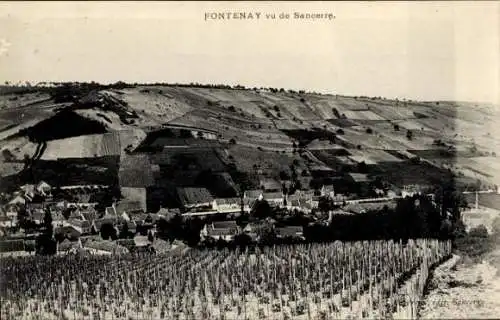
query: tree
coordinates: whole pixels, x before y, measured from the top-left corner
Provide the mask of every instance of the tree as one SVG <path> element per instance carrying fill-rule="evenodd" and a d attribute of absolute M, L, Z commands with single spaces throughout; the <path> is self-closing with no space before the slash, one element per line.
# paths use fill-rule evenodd
<path fill-rule="evenodd" d="M 229 143 L 233 145 L 236 144 L 236 140 L 233 138 L 232 137 L 229 141 Z"/>
<path fill-rule="evenodd" d="M 276 237 L 272 224 L 267 221 L 256 227 L 256 232 L 258 240 L 259 243 L 264 244 L 272 244 L 276 241 Z"/>
<path fill-rule="evenodd" d="M 344 134 L 344 130 L 340 128 L 338 129 L 337 129 L 336 133 L 340 135 L 343 135 Z"/>
<path fill-rule="evenodd" d="M 257 200 L 252 210 L 252 213 L 256 218 L 263 219 L 271 216 L 272 212 L 272 210 L 269 204 L 266 200 Z"/>
<path fill-rule="evenodd" d="M 53 234 L 52 217 L 51 213 L 49 209 L 45 209 L 45 215 L 44 213 L 43 223 L 45 230 L 46 233 L 49 238 L 52 238 Z"/>
<path fill-rule="evenodd" d="M 241 233 L 237 235 L 236 235 L 234 239 L 234 244 L 237 246 L 241 247 L 245 247 L 251 244 L 252 242 L 252 238 L 248 235 L 245 233 Z"/>
<path fill-rule="evenodd" d="M 129 231 L 128 223 L 127 222 L 123 222 L 121 227 L 120 229 L 120 233 L 119 237 L 122 238 L 128 238 L 130 236 Z"/>
<path fill-rule="evenodd" d="M 290 176 L 287 171 L 281 170 L 283 171 L 280 171 L 279 175 L 281 180 L 290 180 Z"/>
<path fill-rule="evenodd" d="M 413 134 L 411 130 L 407 130 L 406 136 L 408 140 L 412 140 L 413 136 Z"/>
<path fill-rule="evenodd" d="M 400 129 L 399 125 L 398 124 L 394 124 L 394 131 L 399 131 Z"/>
<path fill-rule="evenodd" d="M 366 133 L 371 134 L 373 133 L 373 130 L 371 128 L 367 128 L 366 131 Z"/>
<path fill-rule="evenodd" d="M 116 230 L 113 225 L 114 224 L 108 223 L 106 223 L 102 225 L 100 231 L 102 239 L 107 240 L 111 239 L 112 240 L 116 240 L 117 238 L 117 234 Z"/>
<path fill-rule="evenodd" d="M 468 232 L 469 236 L 483 238 L 488 238 L 488 232 L 487 228 L 483 225 L 482 224 L 478 226 L 474 228 L 473 228 Z"/>

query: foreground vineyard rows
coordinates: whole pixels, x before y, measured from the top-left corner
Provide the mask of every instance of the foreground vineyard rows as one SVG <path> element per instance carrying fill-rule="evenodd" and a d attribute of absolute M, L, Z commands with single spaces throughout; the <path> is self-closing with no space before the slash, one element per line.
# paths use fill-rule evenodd
<path fill-rule="evenodd" d="M 327 244 L 309 244 L 271 247 L 252 251 L 228 251 L 190 250 L 181 255 L 82 256 L 76 255 L 49 257 L 26 257 L 2 259 L 1 307 L 0 319 L 58 319 L 62 316 L 69 319 L 284 319 L 381 318 L 416 318 L 417 302 L 422 294 L 430 267 L 450 257 L 451 247 L 450 241 L 420 239 L 406 244 L 391 241 L 339 242 Z"/>

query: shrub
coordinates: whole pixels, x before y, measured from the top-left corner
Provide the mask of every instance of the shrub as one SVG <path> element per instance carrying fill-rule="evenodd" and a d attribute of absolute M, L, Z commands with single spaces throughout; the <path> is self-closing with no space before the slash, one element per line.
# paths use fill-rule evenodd
<path fill-rule="evenodd" d="M 411 130 L 407 130 L 406 136 L 408 140 L 412 140 L 413 136 L 413 134 Z"/>
<path fill-rule="evenodd" d="M 468 233 L 469 236 L 473 237 L 488 238 L 488 232 L 487 228 L 483 225 L 480 225 L 476 227 L 471 229 Z"/>

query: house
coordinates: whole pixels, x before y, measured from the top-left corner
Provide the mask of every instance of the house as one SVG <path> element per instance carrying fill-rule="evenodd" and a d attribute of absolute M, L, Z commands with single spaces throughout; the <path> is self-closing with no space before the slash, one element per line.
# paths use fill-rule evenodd
<path fill-rule="evenodd" d="M 105 216 L 114 217 L 118 216 L 117 215 L 116 209 L 114 204 L 113 206 L 109 207 L 106 207 L 105 210 Z"/>
<path fill-rule="evenodd" d="M 103 218 L 93 220 L 91 228 L 92 228 L 92 233 L 99 233 L 101 229 L 101 227 L 105 224 L 110 224 L 114 226 L 116 228 L 117 225 L 119 221 L 118 222 L 118 217 L 114 216 L 108 216 L 106 215 L 102 217 Z M 117 235 L 119 231 L 120 230 L 117 230 Z"/>
<path fill-rule="evenodd" d="M 44 181 L 40 181 L 36 186 L 36 191 L 40 194 L 45 197 L 47 197 L 51 196 L 51 187 L 48 183 Z"/>
<path fill-rule="evenodd" d="M 128 249 L 114 242 L 106 240 L 97 241 L 93 240 L 87 240 L 83 245 L 83 249 L 93 254 L 111 255 L 114 254 L 125 254 L 129 252 Z"/>
<path fill-rule="evenodd" d="M 172 244 L 171 246 L 167 241 L 160 239 L 155 239 L 151 246 L 153 251 L 158 254 L 165 253 L 169 252 L 172 248 Z"/>
<path fill-rule="evenodd" d="M 12 205 L 26 205 L 27 200 L 26 199 L 24 196 L 21 195 L 17 195 L 7 204 Z"/>
<path fill-rule="evenodd" d="M 262 194 L 262 198 L 268 202 L 271 206 L 283 206 L 284 204 L 284 200 L 285 198 L 282 192 L 265 192 Z"/>
<path fill-rule="evenodd" d="M 134 234 L 135 235 L 137 231 L 137 226 L 135 222 L 130 220 L 126 220 L 122 217 L 120 218 L 119 218 L 117 223 L 116 226 L 118 229 L 118 231 L 122 230 L 123 227 L 124 229 L 124 224 L 126 224 L 127 225 L 128 233 Z"/>
<path fill-rule="evenodd" d="M 18 213 L 18 212 L 20 209 L 20 205 L 15 204 L 11 204 L 9 203 L 4 207 L 5 211 L 5 215 L 10 218 L 17 217 Z"/>
<path fill-rule="evenodd" d="M 217 221 L 210 224 L 206 224 L 201 231 L 200 235 L 202 239 L 206 239 L 210 238 L 216 240 L 221 239 L 227 241 L 232 241 L 236 235 L 240 232 L 240 228 L 236 223 L 236 221 Z"/>
<path fill-rule="evenodd" d="M 212 210 L 213 198 L 209 191 L 205 188 L 186 187 L 188 188 L 177 188 L 177 192 L 182 208 L 186 211 L 193 211 Z"/>
<path fill-rule="evenodd" d="M 80 210 L 72 210 L 68 219 L 73 220 L 86 220 L 84 216 L 82 214 Z"/>
<path fill-rule="evenodd" d="M 27 203 L 26 205 L 26 209 L 29 213 L 40 212 L 44 212 L 45 208 L 44 204 L 42 203 Z"/>
<path fill-rule="evenodd" d="M 417 185 L 405 185 L 402 190 L 401 193 L 402 198 L 411 197 L 418 194 L 421 194 L 422 188 L 421 186 Z"/>
<path fill-rule="evenodd" d="M 3 216 L 0 216 L 0 227 L 6 228 L 13 227 L 17 226 L 17 222 L 15 217 L 11 217 L 5 216 L 1 215 Z"/>
<path fill-rule="evenodd" d="M 263 192 L 262 190 L 246 190 L 244 193 L 244 199 L 255 200 L 259 199 L 262 196 Z"/>
<path fill-rule="evenodd" d="M 93 208 L 90 208 L 86 209 L 79 209 L 80 213 L 84 220 L 92 221 L 96 219 L 98 216 L 98 215 L 97 211 Z"/>
<path fill-rule="evenodd" d="M 241 211 L 241 207 L 242 207 L 240 198 L 218 198 L 214 200 L 212 205 L 213 209 L 219 212 L 237 212 Z M 249 206 L 246 206 L 248 209 L 248 213 L 250 210 Z M 243 203 L 244 211 L 245 209 L 245 205 Z"/>
<path fill-rule="evenodd" d="M 335 195 L 334 188 L 334 186 L 332 185 L 323 185 L 320 191 L 321 192 L 321 196 L 325 197 L 329 197 L 333 199 Z"/>
<path fill-rule="evenodd" d="M 260 239 L 260 231 L 266 228 L 270 228 L 271 231 L 274 227 L 272 223 L 266 222 L 250 222 L 243 228 L 243 232 L 247 235 L 253 240 L 251 241 L 259 241 Z M 265 225 L 268 224 L 267 226 Z"/>
<path fill-rule="evenodd" d="M 65 225 L 67 226 L 58 227 L 54 229 L 54 234 L 59 234 L 68 239 L 76 241 L 76 240 L 80 239 L 80 238 L 82 234 L 76 229 L 73 226 L 69 225 Z"/>
<path fill-rule="evenodd" d="M 60 211 L 52 210 L 51 209 L 52 223 L 54 227 L 59 225 L 63 225 L 63 221 L 64 223 L 66 220 Z"/>
<path fill-rule="evenodd" d="M 135 214 L 140 214 L 145 213 L 145 211 L 141 203 L 137 201 L 119 201 L 114 207 L 117 215 L 122 217 L 126 220 L 130 220 L 130 216 L 134 215 Z"/>
<path fill-rule="evenodd" d="M 263 191 L 268 192 L 279 192 L 282 190 L 282 186 L 281 185 L 277 180 L 273 179 L 262 179 L 260 182 L 260 186 Z"/>
<path fill-rule="evenodd" d="M 91 232 L 92 222 L 85 220 L 71 219 L 66 222 L 62 225 L 70 226 L 76 230 L 80 233 L 85 235 L 86 234 L 90 234 Z"/>
<path fill-rule="evenodd" d="M 42 224 L 45 216 L 45 212 L 41 211 L 36 211 L 32 212 L 30 217 L 31 221 L 32 221 L 37 224 Z"/>
<path fill-rule="evenodd" d="M 373 196 L 373 188 L 371 185 L 371 181 L 367 174 L 357 173 L 349 173 L 346 178 L 346 186 L 347 186 L 346 190 L 350 193 L 356 194 L 361 197 L 368 197 Z"/>
<path fill-rule="evenodd" d="M 82 249 L 82 244 L 79 238 L 77 241 L 70 241 L 69 239 L 65 239 L 60 243 L 57 244 L 57 254 L 59 254 L 76 253 Z"/>
<path fill-rule="evenodd" d="M 321 199 L 321 196 L 312 196 L 309 201 L 309 205 L 310 204 L 312 208 L 318 208 L 320 199 Z"/>
<path fill-rule="evenodd" d="M 36 189 L 36 185 L 32 184 L 26 184 L 20 187 L 20 188 L 23 192 L 24 196 L 30 201 L 34 198 L 37 192 Z"/>
<path fill-rule="evenodd" d="M 287 226 L 283 227 L 279 227 L 275 229 L 276 235 L 277 238 L 281 239 L 292 238 L 301 239 L 305 240 L 303 233 L 303 227 L 301 226 Z"/>

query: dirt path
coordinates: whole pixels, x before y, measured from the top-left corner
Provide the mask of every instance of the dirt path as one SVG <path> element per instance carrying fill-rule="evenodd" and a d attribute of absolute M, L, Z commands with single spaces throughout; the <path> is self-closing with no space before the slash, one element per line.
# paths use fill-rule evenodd
<path fill-rule="evenodd" d="M 453 262 L 444 264 L 435 270 L 434 276 L 430 283 L 430 293 L 425 297 L 424 304 L 420 312 L 420 318 L 424 319 L 479 318 L 498 318 L 500 315 L 500 245 L 497 245 L 495 250 L 486 256 L 483 260 L 478 262 L 462 261 L 458 255 L 452 258 Z"/>

